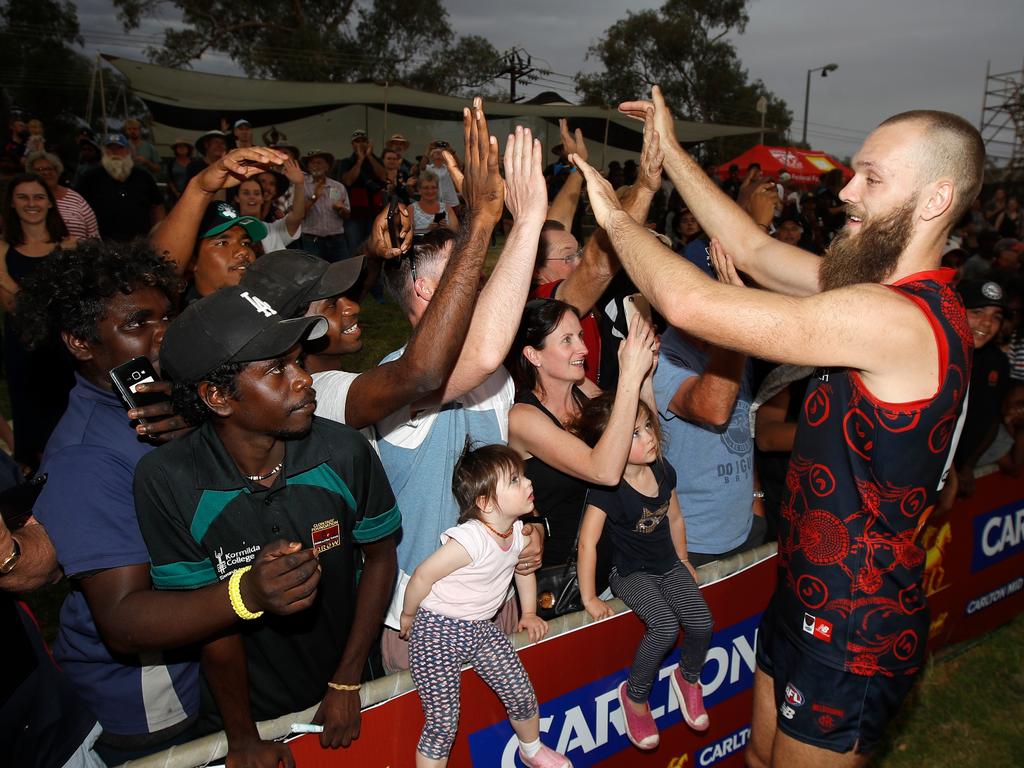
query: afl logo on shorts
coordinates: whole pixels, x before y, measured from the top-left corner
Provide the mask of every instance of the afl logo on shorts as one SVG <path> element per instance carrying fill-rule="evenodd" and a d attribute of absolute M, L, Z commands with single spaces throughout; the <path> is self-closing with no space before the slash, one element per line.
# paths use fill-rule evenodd
<path fill-rule="evenodd" d="M 794 707 L 799 707 L 803 705 L 805 701 L 803 694 L 791 683 L 787 683 L 785 691 L 785 699 L 786 703 Z"/>

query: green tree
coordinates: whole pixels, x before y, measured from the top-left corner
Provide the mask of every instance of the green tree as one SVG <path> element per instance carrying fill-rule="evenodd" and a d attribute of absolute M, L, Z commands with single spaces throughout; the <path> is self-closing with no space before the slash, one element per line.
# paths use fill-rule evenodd
<path fill-rule="evenodd" d="M 48 141 L 60 143 L 65 161 L 71 159 L 70 153 L 76 151 L 69 142 L 74 129 L 82 123 L 80 117 L 86 111 L 94 63 L 78 50 L 82 40 L 75 6 L 68 0 L 5 0 L 0 6 L 0 84 L 0 107 L 5 118 L 15 109 L 44 121 Z M 108 70 L 105 74 L 108 114 L 122 116 L 125 82 L 121 76 Z M 128 97 L 129 107 L 134 115 L 144 110 L 141 104 Z"/>
<path fill-rule="evenodd" d="M 160 6 L 173 6 L 180 11 L 185 27 L 165 31 L 162 47 L 146 49 L 151 60 L 164 66 L 185 67 L 208 51 L 224 52 L 250 76 L 302 81 L 352 82 L 365 81 L 396 83 L 443 93 L 460 93 L 475 89 L 492 79 L 501 67 L 500 55 L 488 41 L 477 36 L 457 37 L 451 28 L 448 15 L 440 0 L 375 0 L 367 6 L 357 6 L 354 0 L 266 0 L 256 3 L 240 3 L 236 0 L 113 0 L 126 31 L 137 28 L 143 18 L 152 14 Z"/>
<path fill-rule="evenodd" d="M 45 120 L 51 120 L 64 113 L 71 93 L 88 88 L 89 76 L 88 63 L 71 47 L 81 43 L 76 10 L 68 0 L 10 0 L 0 6 L 0 75 L 5 111 L 17 108 Z"/>
<path fill-rule="evenodd" d="M 658 9 L 631 12 L 607 29 L 602 38 L 588 50 L 587 57 L 599 60 L 603 69 L 593 73 L 579 73 L 576 78 L 577 88 L 585 103 L 594 105 L 615 104 L 649 93 L 653 84 L 659 84 L 674 113 L 684 119 L 758 126 L 761 118 L 755 107 L 758 98 L 763 95 L 768 101 L 766 141 L 775 140 L 789 128 L 792 116 L 784 101 L 772 94 L 759 79 L 751 81 L 727 35 L 732 32 L 742 33 L 748 21 L 746 10 L 747 0 L 668 0 Z M 758 140 L 750 139 L 731 141 L 721 148 L 726 151 L 744 143 L 749 146 Z"/>

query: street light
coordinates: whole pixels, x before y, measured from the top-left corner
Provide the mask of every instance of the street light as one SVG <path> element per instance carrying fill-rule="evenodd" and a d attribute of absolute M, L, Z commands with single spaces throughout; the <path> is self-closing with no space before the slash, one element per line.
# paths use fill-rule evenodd
<path fill-rule="evenodd" d="M 829 72 L 837 70 L 838 65 L 834 63 L 830 63 L 822 67 L 807 70 L 804 117 L 803 127 L 802 144 L 807 145 L 807 136 L 808 114 L 810 86 L 812 73 L 819 71 L 821 72 L 821 77 L 827 77 Z"/>

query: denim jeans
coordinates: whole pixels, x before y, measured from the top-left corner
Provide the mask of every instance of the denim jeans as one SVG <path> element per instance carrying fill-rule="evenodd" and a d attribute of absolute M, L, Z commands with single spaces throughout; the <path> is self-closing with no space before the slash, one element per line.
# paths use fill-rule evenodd
<path fill-rule="evenodd" d="M 331 263 L 337 262 L 349 258 L 350 252 L 345 233 L 323 236 L 311 235 L 303 233 L 300 240 L 302 250 L 317 256 Z"/>

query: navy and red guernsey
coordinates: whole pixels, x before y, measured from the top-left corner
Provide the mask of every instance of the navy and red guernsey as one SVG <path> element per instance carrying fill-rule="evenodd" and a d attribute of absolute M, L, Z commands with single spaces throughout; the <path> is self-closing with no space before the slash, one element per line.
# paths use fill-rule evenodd
<path fill-rule="evenodd" d="M 857 372 L 847 369 L 820 370 L 811 382 L 801 414 L 783 497 L 779 535 L 780 581 L 774 600 L 775 622 L 797 646 L 827 666 L 862 675 L 899 675 L 916 673 L 921 664 L 928 635 L 929 614 L 921 582 L 925 554 L 916 539 L 934 504 L 951 460 L 968 383 L 973 346 L 963 304 L 950 283 L 954 270 L 920 272 L 888 287 L 916 303 L 929 319 L 937 340 L 941 383 L 930 399 L 900 404 L 883 403 L 869 393 Z"/>

